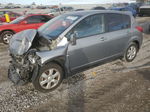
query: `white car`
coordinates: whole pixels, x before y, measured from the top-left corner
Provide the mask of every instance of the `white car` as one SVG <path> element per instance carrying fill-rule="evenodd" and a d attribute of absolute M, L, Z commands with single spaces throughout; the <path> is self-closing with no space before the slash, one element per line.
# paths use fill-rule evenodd
<path fill-rule="evenodd" d="M 62 7 L 60 8 L 51 9 L 50 12 L 51 13 L 47 13 L 50 15 L 57 16 L 61 14 L 63 14 L 67 12 L 69 12 L 75 10 L 71 7 Z"/>

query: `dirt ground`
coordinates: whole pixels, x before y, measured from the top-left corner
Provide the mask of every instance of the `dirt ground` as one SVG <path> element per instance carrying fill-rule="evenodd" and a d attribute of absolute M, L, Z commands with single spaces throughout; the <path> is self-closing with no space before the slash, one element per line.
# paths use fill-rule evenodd
<path fill-rule="evenodd" d="M 135 60 L 131 63 L 126 63 L 119 60 L 100 66 L 94 68 L 78 74 L 74 76 L 64 80 L 63 84 L 59 88 L 54 91 L 50 93 L 44 94 L 37 91 L 33 89 L 32 83 L 25 86 L 14 86 L 7 78 L 7 71 L 9 63 L 10 58 L 8 54 L 8 46 L 0 44 L 0 112 L 150 112 L 150 35 L 144 33 L 144 39 L 142 47 Z M 136 20 L 142 21 L 142 25 L 143 24 L 150 19 L 150 18 L 142 19 L 144 18 L 139 18 Z"/>

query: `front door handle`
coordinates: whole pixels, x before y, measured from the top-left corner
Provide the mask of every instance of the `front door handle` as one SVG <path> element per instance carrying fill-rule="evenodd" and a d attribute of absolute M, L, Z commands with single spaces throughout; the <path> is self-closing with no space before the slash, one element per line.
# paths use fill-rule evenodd
<path fill-rule="evenodd" d="M 105 41 L 107 39 L 104 37 L 100 37 L 101 42 L 102 41 Z"/>

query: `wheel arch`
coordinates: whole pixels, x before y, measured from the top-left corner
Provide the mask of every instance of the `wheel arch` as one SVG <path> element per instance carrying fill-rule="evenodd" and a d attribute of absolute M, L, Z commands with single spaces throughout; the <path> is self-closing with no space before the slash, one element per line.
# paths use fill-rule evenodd
<path fill-rule="evenodd" d="M 67 68 L 65 64 L 65 60 L 66 60 L 64 56 L 59 56 L 48 60 L 44 63 L 41 65 L 43 66 L 50 63 L 55 63 L 59 65 L 63 70 L 64 74 L 63 73 L 64 77 L 67 77 L 67 72 L 68 74 L 67 69 Z"/>
<path fill-rule="evenodd" d="M 7 31 L 10 31 L 14 33 L 15 35 L 16 32 L 14 30 L 10 29 L 4 29 L 6 30 L 2 30 L 0 33 L 0 36 L 3 32 Z"/>
<path fill-rule="evenodd" d="M 138 40 L 133 40 L 133 43 L 137 43 L 136 44 L 138 48 L 139 51 L 140 47 L 140 44 Z"/>
<path fill-rule="evenodd" d="M 5 30 L 0 31 L 0 42 L 2 42 L 2 38 L 1 37 L 2 33 L 6 31 L 10 31 L 14 33 L 14 34 L 17 33 L 13 30 L 9 29 L 5 29 Z"/>

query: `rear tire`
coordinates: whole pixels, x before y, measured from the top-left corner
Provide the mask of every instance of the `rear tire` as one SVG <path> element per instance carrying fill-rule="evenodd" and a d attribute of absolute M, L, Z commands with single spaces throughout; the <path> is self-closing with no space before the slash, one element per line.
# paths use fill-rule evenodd
<path fill-rule="evenodd" d="M 127 62 L 132 62 L 135 58 L 139 49 L 137 44 L 135 42 L 131 42 L 128 47 L 124 55 L 124 56 L 123 60 Z"/>
<path fill-rule="evenodd" d="M 1 41 L 5 44 L 9 44 L 10 39 L 11 39 L 14 34 L 12 31 L 4 31 L 4 33 L 3 31 L 1 35 L 0 38 L 1 36 Z"/>
<path fill-rule="evenodd" d="M 36 78 L 32 82 L 35 88 L 36 89 L 41 92 L 45 93 L 50 92 L 57 88 L 61 83 L 63 79 L 63 74 L 64 76 L 63 72 L 64 73 L 62 68 L 57 64 L 53 63 L 50 63 L 46 65 L 41 68 L 40 69 L 38 74 Z"/>

